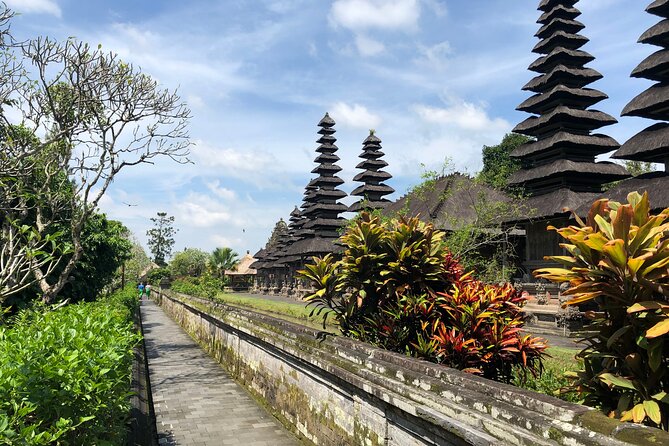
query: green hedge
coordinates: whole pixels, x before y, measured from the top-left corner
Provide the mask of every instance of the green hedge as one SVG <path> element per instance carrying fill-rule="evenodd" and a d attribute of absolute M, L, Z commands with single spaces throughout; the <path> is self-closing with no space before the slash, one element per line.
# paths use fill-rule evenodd
<path fill-rule="evenodd" d="M 141 339 L 133 326 L 133 316 L 137 303 L 135 289 L 130 287 L 114 296 L 96 302 L 65 306 L 55 311 L 47 311 L 43 308 L 23 311 L 8 325 L 0 327 L 0 444 L 15 445 L 122 445 L 126 436 L 126 423 L 129 412 L 133 349 Z"/>

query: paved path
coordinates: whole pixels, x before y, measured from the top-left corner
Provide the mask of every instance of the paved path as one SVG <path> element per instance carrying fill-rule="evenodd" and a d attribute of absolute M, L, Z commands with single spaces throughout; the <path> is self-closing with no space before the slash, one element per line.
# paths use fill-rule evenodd
<path fill-rule="evenodd" d="M 206 446 L 236 445 L 251 446 L 292 446 L 301 444 L 277 420 L 257 405 L 244 389 L 234 382 L 224 370 L 209 356 L 174 322 L 154 302 L 144 300 L 141 307 L 142 317 L 159 441 L 161 445 Z"/>

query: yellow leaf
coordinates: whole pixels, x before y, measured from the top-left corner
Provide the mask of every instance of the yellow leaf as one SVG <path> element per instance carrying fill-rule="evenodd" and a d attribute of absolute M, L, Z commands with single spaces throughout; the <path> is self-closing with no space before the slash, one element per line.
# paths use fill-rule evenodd
<path fill-rule="evenodd" d="M 603 248 L 604 253 L 606 254 L 616 267 L 620 268 L 624 268 L 627 264 L 627 254 L 625 249 L 625 245 L 623 240 L 617 239 L 618 240 L 613 240 L 607 243 Z"/>
<path fill-rule="evenodd" d="M 640 423 L 645 419 L 646 415 L 646 413 L 643 404 L 636 404 L 632 410 L 632 417 L 634 422 L 636 423 Z"/>
<path fill-rule="evenodd" d="M 669 333 L 669 316 L 663 320 L 659 322 L 651 328 L 646 332 L 646 337 L 650 339 L 665 335 L 665 334 Z"/>
<path fill-rule="evenodd" d="M 654 423 L 660 424 L 662 418 L 660 408 L 656 401 L 651 400 L 647 400 L 643 402 L 643 406 L 645 410 L 645 412 Z"/>

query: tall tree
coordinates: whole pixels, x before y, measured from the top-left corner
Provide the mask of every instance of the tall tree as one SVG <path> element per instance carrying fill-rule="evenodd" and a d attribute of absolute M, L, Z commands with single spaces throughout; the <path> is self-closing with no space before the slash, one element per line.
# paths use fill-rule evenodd
<path fill-rule="evenodd" d="M 157 217 L 151 218 L 155 228 L 148 230 L 146 234 L 149 238 L 148 243 L 149 248 L 154 257 L 154 262 L 162 267 L 167 265 L 166 260 L 171 254 L 173 246 L 175 242 L 173 237 L 178 230 L 173 227 L 174 220 L 174 216 L 168 216 L 166 212 L 158 212 Z"/>
<path fill-rule="evenodd" d="M 37 144 L 26 144 L 16 139 L 4 139 L 0 152 L 0 183 L 8 183 L 10 177 L 27 178 L 46 165 L 44 183 L 38 183 L 37 200 L 23 200 L 26 191 L 19 187 L 3 188 L 3 192 L 14 205 L 11 209 L 2 211 L 1 221 L 14 220 L 16 215 L 35 214 L 30 230 L 42 239 L 51 231 L 60 210 L 68 215 L 69 224 L 67 229 L 72 245 L 69 255 L 63 256 L 57 277 L 48 278 L 55 271 L 39 264 L 30 264 L 30 277 L 38 282 L 44 301 L 51 301 L 65 285 L 84 252 L 82 241 L 84 228 L 117 174 L 128 167 L 152 162 L 159 157 L 167 157 L 178 162 L 188 162 L 189 139 L 186 129 L 191 112 L 175 92 L 162 89 L 155 80 L 120 59 L 117 55 L 72 39 L 61 42 L 42 37 L 15 43 L 9 31 L 12 14 L 3 4 L 0 9 L 0 122 L 3 127 L 19 123 L 33 135 L 43 135 Z M 50 187 L 56 179 L 69 181 L 73 192 L 66 200 L 56 194 L 62 189 Z M 31 256 L 30 250 L 13 249 L 18 256 Z M 3 236 L 0 243 L 5 246 L 9 241 Z M 56 203 L 60 208 L 51 209 L 50 202 Z M 40 158 L 45 161 L 41 164 L 35 161 Z"/>
<path fill-rule="evenodd" d="M 526 136 L 514 133 L 507 133 L 500 143 L 496 145 L 483 147 L 483 168 L 477 178 L 486 184 L 499 189 L 503 189 L 506 187 L 508 178 L 521 167 L 519 161 L 511 158 L 509 154 L 517 147 L 532 140 Z"/>
<path fill-rule="evenodd" d="M 219 247 L 214 250 L 211 255 L 209 265 L 212 270 L 219 278 L 223 278 L 224 272 L 227 270 L 232 270 L 239 262 L 238 254 L 235 251 L 228 247 Z"/>
<path fill-rule="evenodd" d="M 169 268 L 172 275 L 178 277 L 198 277 L 205 273 L 208 265 L 210 261 L 210 257 L 209 253 L 203 251 L 195 248 L 189 248 L 176 253 L 170 264 Z"/>

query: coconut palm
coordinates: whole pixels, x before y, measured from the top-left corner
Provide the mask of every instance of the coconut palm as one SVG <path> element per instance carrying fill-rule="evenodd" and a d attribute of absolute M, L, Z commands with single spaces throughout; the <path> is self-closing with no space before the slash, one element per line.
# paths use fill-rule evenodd
<path fill-rule="evenodd" d="M 212 252 L 210 260 L 210 267 L 218 277 L 223 278 L 225 271 L 235 268 L 239 262 L 238 254 L 235 251 L 228 247 L 219 248 L 219 247 Z"/>

